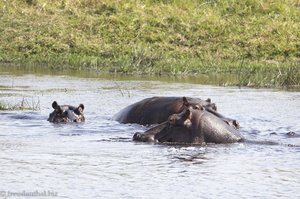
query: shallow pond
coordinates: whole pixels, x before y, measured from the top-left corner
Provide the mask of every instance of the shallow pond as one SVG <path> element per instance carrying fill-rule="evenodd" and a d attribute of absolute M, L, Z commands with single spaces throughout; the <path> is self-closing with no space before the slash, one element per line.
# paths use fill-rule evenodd
<path fill-rule="evenodd" d="M 1 172 L 0 183 L 0 197 L 19 197 L 25 194 L 35 193 L 53 198 L 255 198 L 300 198 L 300 137 L 288 137 L 286 133 L 293 131 L 300 135 L 300 93 L 274 90 L 208 86 L 190 83 L 147 80 L 123 80 L 116 78 L 79 77 L 60 75 L 17 75 L 1 72 L 0 77 L 0 100 L 12 104 L 17 104 L 22 101 L 39 109 L 38 111 L 0 111 L 0 168 Z M 112 116 L 127 105 L 151 96 L 184 96 L 199 97 L 205 99 L 209 97 L 216 103 L 220 112 L 229 117 L 237 119 L 240 123 L 242 133 L 246 139 L 263 141 L 268 140 L 276 142 L 279 145 L 270 145 L 241 143 L 222 145 L 194 146 L 182 146 L 138 143 L 130 140 L 135 132 L 146 130 L 144 126 L 120 124 L 111 120 Z M 55 100 L 60 104 L 78 105 L 82 102 L 85 106 L 86 123 L 82 124 L 74 124 L 58 125 L 47 122 L 48 115 L 52 110 L 51 103 Z"/>

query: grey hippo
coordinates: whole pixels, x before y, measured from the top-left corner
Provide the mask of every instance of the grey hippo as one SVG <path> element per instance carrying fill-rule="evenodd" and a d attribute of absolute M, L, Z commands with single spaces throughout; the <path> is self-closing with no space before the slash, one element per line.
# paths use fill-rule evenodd
<path fill-rule="evenodd" d="M 80 123 L 85 121 L 85 118 L 83 113 L 84 107 L 83 103 L 82 105 L 81 103 L 78 107 L 67 105 L 58 105 L 58 104 L 55 100 L 52 104 L 54 111 L 51 113 L 49 115 L 48 121 L 54 123 L 64 123 L 73 122 Z"/>
<path fill-rule="evenodd" d="M 113 119 L 121 123 L 135 123 L 143 125 L 159 124 L 167 120 L 170 115 L 182 112 L 182 111 L 191 106 L 195 108 L 203 107 L 206 111 L 220 118 L 230 125 L 234 126 L 235 128 L 239 128 L 239 124 L 236 120 L 225 117 L 217 112 L 217 108 L 215 104 L 216 103 L 212 103 L 210 98 L 203 100 L 198 98 L 184 97 L 150 97 L 152 98 L 147 98 L 135 103 L 128 106 L 123 109 L 114 116 Z"/>
<path fill-rule="evenodd" d="M 180 113 L 169 116 L 168 120 L 148 130 L 144 133 L 135 133 L 132 140 L 139 141 L 147 142 L 174 143 L 195 144 L 214 143 L 218 144 L 223 143 L 233 143 L 243 141 L 244 139 L 240 133 L 239 130 L 230 125 L 217 116 L 206 110 L 202 107 L 198 108 L 188 107 Z"/>

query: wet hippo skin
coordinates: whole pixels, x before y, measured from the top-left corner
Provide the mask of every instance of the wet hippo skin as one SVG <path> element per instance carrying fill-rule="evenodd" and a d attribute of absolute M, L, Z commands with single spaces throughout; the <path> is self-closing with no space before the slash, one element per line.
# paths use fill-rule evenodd
<path fill-rule="evenodd" d="M 232 143 L 236 142 L 243 141 L 243 137 L 238 130 L 224 121 L 220 118 L 202 108 L 194 108 L 190 107 L 178 114 L 174 114 L 169 117 L 167 121 L 160 124 L 148 130 L 144 133 L 135 133 L 132 139 L 136 141 L 170 143 L 189 143 L 193 144 L 214 143 L 218 144 L 221 143 Z"/>
<path fill-rule="evenodd" d="M 143 125 L 159 124 L 167 120 L 170 115 L 181 112 L 188 107 L 198 108 L 203 107 L 207 111 L 215 115 L 236 128 L 239 128 L 239 125 L 237 121 L 226 117 L 217 112 L 217 108 L 215 104 L 216 103 L 212 103 L 210 98 L 203 100 L 199 98 L 183 97 L 150 97 L 152 98 L 147 98 L 126 107 L 116 114 L 113 119 L 121 123 L 135 123 Z"/>
<path fill-rule="evenodd" d="M 78 107 L 67 105 L 58 105 L 58 104 L 55 100 L 52 104 L 54 111 L 51 113 L 49 115 L 48 121 L 54 123 L 64 123 L 73 122 L 80 123 L 85 121 L 85 118 L 83 113 L 84 107 L 83 103 L 82 105 L 81 103 Z"/>

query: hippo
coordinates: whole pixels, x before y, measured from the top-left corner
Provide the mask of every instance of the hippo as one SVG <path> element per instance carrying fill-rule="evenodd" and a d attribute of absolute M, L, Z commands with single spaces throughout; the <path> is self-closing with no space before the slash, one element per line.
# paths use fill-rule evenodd
<path fill-rule="evenodd" d="M 147 98 L 126 107 L 116 114 L 113 119 L 121 123 L 135 123 L 143 125 L 159 124 L 167 120 L 170 115 L 182 112 L 186 108 L 190 106 L 195 107 L 202 107 L 209 112 L 224 120 L 224 121 L 238 129 L 239 125 L 237 121 L 233 119 L 227 118 L 218 113 L 216 105 L 212 103 L 210 97 L 206 100 L 202 100 L 198 98 L 184 97 L 150 97 L 152 98 Z"/>
<path fill-rule="evenodd" d="M 77 107 L 68 105 L 58 105 L 58 104 L 55 100 L 52 104 L 54 111 L 51 113 L 49 115 L 48 121 L 54 123 L 64 123 L 73 122 L 80 123 L 85 121 L 85 118 L 83 114 L 84 106 L 85 105 L 81 104 Z"/>
<path fill-rule="evenodd" d="M 168 120 L 151 128 L 144 133 L 135 133 L 133 137 L 134 142 L 135 141 L 169 143 L 195 144 L 216 143 L 214 144 L 227 143 L 231 143 L 240 142 L 244 140 L 238 129 L 235 128 L 217 116 L 206 110 L 202 107 L 198 108 L 188 107 L 180 113 L 169 116 Z"/>

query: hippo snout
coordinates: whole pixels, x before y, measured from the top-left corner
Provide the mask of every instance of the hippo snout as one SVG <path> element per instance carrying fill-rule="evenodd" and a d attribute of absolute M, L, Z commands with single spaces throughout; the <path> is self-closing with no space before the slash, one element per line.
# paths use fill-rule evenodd
<path fill-rule="evenodd" d="M 133 137 L 133 141 L 149 142 L 158 142 L 156 141 L 158 140 L 154 139 L 154 135 L 150 134 L 140 133 L 141 132 L 136 132 Z"/>
<path fill-rule="evenodd" d="M 133 137 L 133 140 L 136 141 L 140 141 L 142 136 L 140 132 L 136 132 Z"/>

